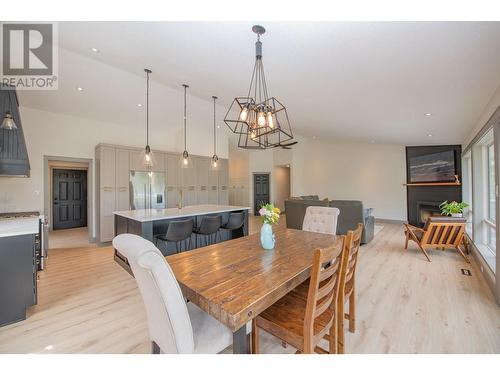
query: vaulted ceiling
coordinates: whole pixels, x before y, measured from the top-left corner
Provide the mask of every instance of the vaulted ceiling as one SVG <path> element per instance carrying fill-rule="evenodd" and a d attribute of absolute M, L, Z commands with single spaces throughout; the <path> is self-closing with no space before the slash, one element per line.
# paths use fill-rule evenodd
<path fill-rule="evenodd" d="M 406 22 L 366 23 L 350 22 L 322 23 L 289 22 L 285 23 L 265 23 L 268 32 L 262 37 L 265 70 L 270 92 L 287 106 L 293 128 L 302 135 L 399 144 L 461 143 L 500 84 L 500 22 Z M 193 94 L 208 101 L 213 94 L 219 95 L 221 105 L 229 106 L 235 96 L 245 95 L 253 69 L 255 36 L 251 31 L 252 23 L 202 22 L 61 22 L 59 26 L 61 89 L 53 93 L 21 92 L 22 105 L 83 116 L 88 115 L 108 121 L 126 122 L 137 117 L 137 103 L 143 95 L 143 67 L 151 67 L 155 83 L 181 90 L 181 83 L 188 82 Z M 74 91 L 79 84 L 90 89 L 99 84 L 99 93 L 83 100 Z M 131 75 L 137 76 L 137 81 L 123 82 L 115 81 Z M 170 102 L 160 104 L 167 111 Z M 99 52 L 92 52 L 91 47 L 97 48 Z"/>

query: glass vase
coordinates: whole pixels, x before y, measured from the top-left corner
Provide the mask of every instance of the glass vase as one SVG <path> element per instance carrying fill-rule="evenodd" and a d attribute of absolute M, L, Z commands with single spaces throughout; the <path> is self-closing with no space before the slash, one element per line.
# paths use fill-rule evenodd
<path fill-rule="evenodd" d="M 263 249 L 270 250 L 274 249 L 275 243 L 275 235 L 273 234 L 272 225 L 265 222 L 262 226 L 260 233 L 260 237 L 261 245 Z"/>

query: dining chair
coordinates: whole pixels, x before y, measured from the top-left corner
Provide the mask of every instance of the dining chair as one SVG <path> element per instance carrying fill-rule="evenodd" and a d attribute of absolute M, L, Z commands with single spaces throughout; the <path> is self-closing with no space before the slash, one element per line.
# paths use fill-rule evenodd
<path fill-rule="evenodd" d="M 359 251 L 363 229 L 363 224 L 359 223 L 355 230 L 348 231 L 344 244 L 343 254 L 344 258 L 342 263 L 343 269 L 341 272 L 339 305 L 337 310 L 338 318 L 338 350 L 339 354 L 343 354 L 345 349 L 344 330 L 344 321 L 345 319 L 349 321 L 349 331 L 353 333 L 355 332 L 355 315 L 356 311 L 355 302 L 355 276 L 357 263 L 357 259 Z M 349 303 L 349 308 L 348 313 L 344 313 L 344 309 L 347 302 Z"/>
<path fill-rule="evenodd" d="M 238 238 L 243 236 L 244 216 L 244 212 L 231 212 L 229 215 L 227 223 L 221 226 L 221 229 L 229 230 L 231 239 L 233 239 Z M 236 232 L 236 235 L 233 234 Z"/>
<path fill-rule="evenodd" d="M 307 295 L 305 299 L 293 291 L 286 295 L 253 319 L 252 334 L 252 353 L 259 353 L 259 330 L 262 329 L 296 348 L 298 353 L 329 353 L 333 354 L 337 352 L 337 319 L 336 308 L 338 301 L 340 278 L 340 272 L 342 268 L 344 235 L 342 240 L 327 248 L 315 250 L 313 260 L 310 281 Z M 317 345 L 326 336 L 329 340 L 329 350 L 327 351 Z"/>
<path fill-rule="evenodd" d="M 112 240 L 113 247 L 127 258 L 138 286 L 145 305 L 148 320 L 149 336 L 152 343 L 152 352 L 156 354 L 163 353 L 174 354 L 179 353 L 217 353 L 231 345 L 233 336 L 231 331 L 215 319 L 190 302 L 186 303 L 178 283 L 169 265 L 159 250 L 149 241 L 134 234 L 120 234 Z"/>
<path fill-rule="evenodd" d="M 302 230 L 306 231 L 329 234 L 336 234 L 337 222 L 338 217 L 340 213 L 339 209 L 334 207 L 308 206 L 303 221 Z"/>
<path fill-rule="evenodd" d="M 406 238 L 405 245 L 405 249 L 409 248 L 407 243 L 411 240 L 415 242 L 426 257 L 429 262 L 432 262 L 426 250 L 440 248 L 444 250 L 449 248 L 457 250 L 468 264 L 470 262 L 460 247 L 462 245 L 468 251 L 464 244 L 466 219 L 441 216 L 428 217 L 423 229 L 409 224 L 405 224 L 405 234 Z"/>

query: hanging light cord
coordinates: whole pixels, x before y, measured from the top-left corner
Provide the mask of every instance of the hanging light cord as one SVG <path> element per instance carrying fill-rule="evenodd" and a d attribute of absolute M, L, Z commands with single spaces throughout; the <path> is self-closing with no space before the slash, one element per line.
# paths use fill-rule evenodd
<path fill-rule="evenodd" d="M 149 146 L 149 76 L 150 72 L 148 71 L 146 71 L 147 78 L 146 97 L 146 145 Z"/>
<path fill-rule="evenodd" d="M 184 90 L 184 142 L 185 148 L 184 146 L 185 152 L 187 149 L 187 89 L 189 86 L 185 84 L 183 84 Z"/>
<path fill-rule="evenodd" d="M 213 96 L 213 119 L 214 123 L 213 124 L 214 142 L 214 156 L 216 156 L 216 101 L 217 97 L 215 96 Z"/>

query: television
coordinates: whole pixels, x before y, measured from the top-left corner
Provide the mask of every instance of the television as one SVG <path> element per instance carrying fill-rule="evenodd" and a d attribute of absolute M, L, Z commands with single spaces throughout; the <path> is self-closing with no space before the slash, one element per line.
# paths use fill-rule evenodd
<path fill-rule="evenodd" d="M 411 157 L 409 161 L 409 175 L 410 183 L 439 182 L 451 182 L 455 181 L 456 170 L 455 165 L 455 154 L 453 150 L 447 150 L 449 151 L 438 152 L 419 156 Z"/>

